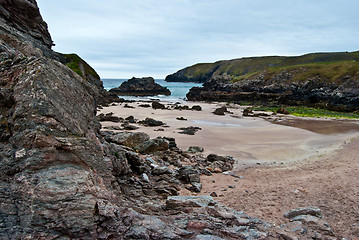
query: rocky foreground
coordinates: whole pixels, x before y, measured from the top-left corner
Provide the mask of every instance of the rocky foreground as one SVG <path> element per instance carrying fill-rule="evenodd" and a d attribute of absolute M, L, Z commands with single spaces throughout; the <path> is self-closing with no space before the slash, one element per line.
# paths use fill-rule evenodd
<path fill-rule="evenodd" d="M 96 107 L 107 95 L 100 82 L 89 80 L 82 71 L 78 72 L 76 67 L 70 70 L 63 55 L 51 50 L 52 41 L 35 0 L 6 0 L 1 2 L 0 13 L 1 88 L 0 95 L 0 239 L 335 239 L 335 234 L 326 222 L 320 209 L 312 207 L 287 212 L 288 224 L 278 227 L 264 221 L 222 206 L 208 196 L 189 197 L 177 196 L 179 188 L 187 187 L 193 191 L 200 191 L 199 174 L 211 174 L 207 167 L 215 162 L 217 167 L 226 166 L 230 159 L 217 156 L 191 160 L 186 153 L 176 147 L 173 139 L 150 139 L 144 134 L 136 136 L 126 133 L 101 132 L 96 116 Z M 194 162 L 193 166 L 184 166 L 181 162 L 186 159 Z"/>

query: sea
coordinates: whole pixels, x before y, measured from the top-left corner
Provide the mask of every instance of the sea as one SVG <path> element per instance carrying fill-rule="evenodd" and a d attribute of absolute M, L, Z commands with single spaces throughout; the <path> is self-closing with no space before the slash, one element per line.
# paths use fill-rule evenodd
<path fill-rule="evenodd" d="M 179 102 L 183 102 L 187 100 L 186 95 L 191 87 L 201 87 L 202 85 L 201 83 L 183 82 L 167 82 L 163 79 L 155 79 L 155 82 L 159 84 L 164 87 L 166 87 L 171 91 L 171 95 L 168 96 L 162 95 L 143 97 L 144 96 L 139 97 L 135 96 L 119 96 L 122 98 L 129 100 L 144 101 L 156 99 L 156 100 L 168 102 L 172 103 Z M 107 90 L 118 87 L 125 81 L 129 80 L 127 79 L 101 79 L 103 82 L 104 88 Z"/>

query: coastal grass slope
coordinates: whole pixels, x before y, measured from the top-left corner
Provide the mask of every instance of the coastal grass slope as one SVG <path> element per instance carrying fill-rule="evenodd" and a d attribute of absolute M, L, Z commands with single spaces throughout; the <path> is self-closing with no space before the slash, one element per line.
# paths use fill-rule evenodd
<path fill-rule="evenodd" d="M 304 65 L 313 64 L 310 71 L 318 70 L 322 67 L 328 66 L 327 64 L 338 62 L 341 62 L 343 66 L 340 67 L 341 71 L 346 71 L 345 67 L 351 65 L 348 70 L 353 70 L 353 66 L 359 59 L 359 51 L 353 52 L 344 52 L 322 53 L 312 53 L 299 56 L 288 57 L 282 56 L 251 57 L 220 61 L 213 63 L 201 63 L 182 69 L 177 72 L 166 77 L 166 81 L 193 82 L 205 82 L 211 78 L 217 76 L 229 76 L 235 81 L 247 79 L 265 71 L 275 72 L 285 68 L 296 66 L 300 67 Z M 327 69 L 323 69 L 324 72 Z M 357 64 L 356 66 L 355 71 L 357 68 Z"/>

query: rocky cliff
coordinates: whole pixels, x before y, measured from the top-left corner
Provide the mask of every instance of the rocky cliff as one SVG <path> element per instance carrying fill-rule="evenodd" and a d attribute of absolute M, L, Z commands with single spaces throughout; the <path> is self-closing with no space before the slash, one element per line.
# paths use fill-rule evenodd
<path fill-rule="evenodd" d="M 231 76 L 220 76 L 214 77 L 209 80 L 201 87 L 192 88 L 187 95 L 188 100 L 205 101 L 219 101 L 246 102 L 264 104 L 279 104 L 299 106 L 310 106 L 339 111 L 354 111 L 359 110 L 359 63 L 355 61 L 342 61 L 339 62 L 307 64 L 268 69 L 251 73 L 238 79 Z"/>
<path fill-rule="evenodd" d="M 323 53 L 309 54 L 297 57 L 265 57 L 247 58 L 224 61 L 208 64 L 198 64 L 181 70 L 174 74 L 170 75 L 165 79 L 168 81 L 197 81 L 204 82 L 204 86 L 200 88 L 196 87 L 191 89 L 187 96 L 188 100 L 199 101 L 221 101 L 244 102 L 266 104 L 274 104 L 301 105 L 317 107 L 341 111 L 355 111 L 359 109 L 358 105 L 359 101 L 358 97 L 359 87 L 359 52 L 344 53 Z"/>
<path fill-rule="evenodd" d="M 291 218 L 296 218 L 294 223 L 278 228 L 266 222 L 232 210 L 218 204 L 210 197 L 169 197 L 164 205 L 160 200 L 168 196 L 178 194 L 178 186 L 182 183 L 198 186 L 199 170 L 193 167 L 179 165 L 179 158 L 188 156 L 177 149 L 173 139 L 161 139 L 150 140 L 148 136 L 125 133 L 99 132 L 100 126 L 95 117 L 99 86 L 88 80 L 82 71 L 77 73 L 63 63 L 67 58 L 51 50 L 52 40 L 40 15 L 36 2 L 32 0 L 1 0 L 0 15 L 0 173 L 0 239 L 265 239 L 297 239 L 297 236 L 316 237 L 334 235 L 323 219 L 319 209 L 303 209 L 290 214 Z M 139 155 L 130 146 L 139 141 L 144 151 L 158 151 L 157 155 Z M 168 167 L 169 162 L 178 168 L 175 172 Z M 79 69 L 87 67 L 79 63 Z M 298 228 L 298 232 L 290 231 Z"/>
<path fill-rule="evenodd" d="M 298 65 L 318 63 L 326 63 L 346 61 L 359 61 L 359 52 L 335 52 L 333 53 L 313 53 L 300 56 L 289 57 L 279 56 L 256 57 L 242 58 L 237 59 L 220 61 L 213 63 L 200 63 L 180 70 L 173 74 L 171 74 L 166 77 L 166 81 L 171 82 L 196 82 L 203 83 L 213 78 L 224 77 L 230 77 L 234 80 L 240 80 L 245 78 L 252 74 L 274 68 L 283 68 Z"/>

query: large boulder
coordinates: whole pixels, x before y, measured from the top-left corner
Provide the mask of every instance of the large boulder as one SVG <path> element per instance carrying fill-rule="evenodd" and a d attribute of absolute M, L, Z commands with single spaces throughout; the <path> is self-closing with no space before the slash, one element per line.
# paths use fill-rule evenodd
<path fill-rule="evenodd" d="M 144 143 L 149 140 L 150 140 L 150 136 L 148 134 L 140 132 L 119 132 L 121 133 L 116 133 L 107 135 L 105 138 L 107 141 L 133 148 Z"/>
<path fill-rule="evenodd" d="M 155 82 L 155 81 L 152 77 L 140 78 L 136 78 L 134 77 L 124 82 L 118 88 L 114 88 L 109 91 L 118 95 L 144 96 L 166 95 L 171 95 L 171 92 L 165 87 L 163 87 Z"/>

